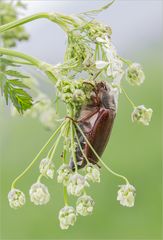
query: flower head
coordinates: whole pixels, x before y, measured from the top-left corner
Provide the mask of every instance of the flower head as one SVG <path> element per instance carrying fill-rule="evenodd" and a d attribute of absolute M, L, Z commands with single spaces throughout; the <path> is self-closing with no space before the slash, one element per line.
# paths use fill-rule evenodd
<path fill-rule="evenodd" d="M 78 199 L 76 205 L 76 209 L 77 213 L 83 216 L 86 216 L 91 214 L 92 213 L 95 202 L 94 201 L 91 197 L 87 195 L 84 195 L 79 198 Z"/>
<path fill-rule="evenodd" d="M 131 115 L 131 118 L 133 122 L 139 122 L 146 126 L 148 126 L 150 121 L 151 121 L 151 119 L 153 111 L 151 108 L 147 109 L 144 105 L 142 105 L 135 107 L 135 108 Z"/>
<path fill-rule="evenodd" d="M 125 184 L 127 185 L 120 185 L 120 189 L 118 191 L 117 200 L 120 201 L 120 204 L 127 207 L 132 207 L 134 206 L 135 198 L 135 191 L 136 191 L 135 187 L 129 184 Z"/>
<path fill-rule="evenodd" d="M 53 179 L 54 175 L 54 165 L 50 159 L 46 158 L 45 158 L 41 160 L 39 168 L 40 169 L 40 173 L 44 175 L 45 177 L 49 177 L 49 178 Z"/>
<path fill-rule="evenodd" d="M 31 187 L 29 191 L 30 197 L 31 202 L 32 202 L 36 205 L 40 205 L 47 204 L 50 198 L 50 195 L 47 187 L 43 184 L 39 182 L 35 182 L 37 183 L 34 183 Z"/>
<path fill-rule="evenodd" d="M 122 75 L 123 70 L 122 69 L 123 65 L 121 60 L 120 60 L 118 56 L 115 48 L 110 39 L 106 36 L 103 38 L 100 37 L 96 38 L 97 42 L 101 43 L 106 56 L 107 61 L 96 61 L 96 68 L 98 69 L 102 69 L 106 67 L 106 71 L 108 76 L 114 79 Z"/>
<path fill-rule="evenodd" d="M 71 226 L 72 225 L 73 226 L 76 221 L 76 213 L 75 209 L 71 206 L 65 206 L 65 207 L 61 209 L 59 213 L 59 217 L 60 225 L 61 229 L 68 229 L 70 225 Z"/>
<path fill-rule="evenodd" d="M 100 172 L 97 166 L 96 166 L 92 164 L 88 164 L 85 168 L 86 174 L 85 176 L 86 180 L 94 182 L 98 182 L 99 184 L 100 180 Z"/>
<path fill-rule="evenodd" d="M 68 186 L 67 185 L 72 174 L 72 170 L 70 168 L 67 164 L 62 164 L 58 170 L 57 171 L 58 175 L 57 179 L 58 183 L 63 183 L 64 186 Z"/>
<path fill-rule="evenodd" d="M 10 207 L 16 209 L 22 207 L 25 203 L 26 199 L 25 201 L 25 196 L 23 192 L 18 189 L 13 188 L 8 194 L 8 199 Z"/>
<path fill-rule="evenodd" d="M 131 85 L 136 86 L 137 84 L 137 86 L 141 85 L 144 81 L 145 80 L 145 76 L 140 64 L 136 63 L 133 63 L 127 68 L 126 73 L 126 78 Z"/>
<path fill-rule="evenodd" d="M 77 173 L 74 174 L 70 177 L 69 182 L 67 186 L 67 190 L 69 194 L 71 194 L 75 196 L 80 196 L 83 192 L 83 191 L 86 186 L 89 186 L 88 182 L 86 181 L 85 177 Z"/>

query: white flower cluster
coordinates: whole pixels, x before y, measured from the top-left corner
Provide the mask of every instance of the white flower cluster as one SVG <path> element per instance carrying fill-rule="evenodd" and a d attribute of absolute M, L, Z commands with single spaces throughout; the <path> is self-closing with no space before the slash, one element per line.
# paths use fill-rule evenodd
<path fill-rule="evenodd" d="M 139 105 L 141 106 L 137 106 L 134 110 L 131 115 L 131 118 L 133 122 L 139 122 L 146 126 L 148 126 L 150 121 L 151 121 L 151 119 L 153 111 L 151 108 L 147 109 L 144 105 Z"/>
<path fill-rule="evenodd" d="M 85 216 L 89 215 L 93 212 L 93 208 L 95 203 L 93 199 L 89 196 L 88 195 L 84 195 L 79 198 L 78 199 L 76 205 L 76 209 L 77 213 L 83 216 Z"/>
<path fill-rule="evenodd" d="M 18 189 L 13 188 L 8 194 L 8 199 L 10 207 L 16 209 L 22 207 L 25 203 L 26 202 L 24 193 Z"/>
<path fill-rule="evenodd" d="M 120 188 L 118 192 L 117 199 L 119 202 L 120 200 L 120 204 L 127 207 L 132 207 L 134 206 L 135 198 L 135 191 L 136 191 L 135 187 L 129 184 L 125 184 L 127 185 L 120 185 Z"/>
<path fill-rule="evenodd" d="M 52 179 L 53 179 L 54 175 L 54 165 L 50 159 L 46 158 L 45 158 L 41 160 L 39 168 L 40 170 L 40 172 L 43 176 L 48 177 Z"/>
<path fill-rule="evenodd" d="M 76 196 L 80 196 L 83 192 L 85 187 L 88 187 L 89 185 L 84 176 L 81 175 L 77 173 L 76 173 L 72 175 L 71 176 L 68 183 L 67 188 L 68 194 L 70 194 Z"/>
<path fill-rule="evenodd" d="M 102 44 L 102 47 L 105 53 L 107 60 L 108 61 L 96 61 L 96 68 L 98 69 L 102 69 L 106 67 L 107 67 L 107 76 L 112 77 L 110 78 L 114 79 L 122 75 L 123 69 L 122 71 L 123 64 L 121 60 L 120 60 L 118 56 L 115 48 L 110 39 L 106 36 L 105 35 L 105 39 L 100 37 L 98 37 L 96 38 L 97 42 Z"/>
<path fill-rule="evenodd" d="M 145 80 L 145 76 L 140 64 L 136 63 L 133 63 L 127 68 L 126 73 L 126 78 L 129 83 L 134 86 L 137 85 L 137 86 L 141 85 L 144 81 Z"/>
<path fill-rule="evenodd" d="M 50 199 L 50 195 L 47 187 L 43 184 L 39 182 L 35 182 L 37 183 L 34 183 L 31 187 L 29 191 L 30 197 L 31 202 L 32 202 L 36 205 L 42 205 L 47 204 Z"/>
<path fill-rule="evenodd" d="M 73 172 L 72 171 L 68 165 L 66 164 L 62 164 L 58 170 L 57 171 L 58 175 L 57 179 L 58 183 L 63 183 L 64 186 L 67 186 L 70 178 L 71 177 Z"/>
<path fill-rule="evenodd" d="M 76 213 L 75 209 L 71 206 L 65 206 L 65 207 L 61 209 L 59 213 L 59 217 L 60 225 L 61 229 L 67 229 L 70 227 L 68 226 L 73 226 L 76 221 Z"/>
<path fill-rule="evenodd" d="M 100 172 L 97 166 L 90 163 L 91 164 L 86 165 L 85 170 L 86 174 L 85 176 L 86 180 L 94 182 L 98 182 L 99 184 L 100 180 Z"/>

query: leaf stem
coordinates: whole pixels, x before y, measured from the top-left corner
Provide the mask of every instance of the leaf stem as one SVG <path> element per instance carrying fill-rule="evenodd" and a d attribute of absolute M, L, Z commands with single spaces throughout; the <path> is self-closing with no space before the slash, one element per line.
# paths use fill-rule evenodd
<path fill-rule="evenodd" d="M 0 54 L 5 55 L 6 55 L 19 58 L 27 61 L 38 68 L 45 73 L 48 77 L 49 78 L 54 82 L 56 82 L 56 79 L 54 75 L 51 71 L 52 69 L 52 65 L 49 64 L 38 59 L 24 53 L 9 49 L 4 48 L 0 48 Z"/>
<path fill-rule="evenodd" d="M 55 20 L 55 16 L 53 13 L 53 17 L 52 19 L 52 15 L 48 13 L 36 13 L 36 14 L 29 16 L 26 17 L 18 20 L 16 20 L 7 24 L 5 24 L 1 26 L 0 27 L 0 33 L 2 33 L 3 32 L 19 26 L 29 22 L 33 21 L 37 19 L 45 18 L 50 20 L 53 21 Z M 56 15 L 57 17 L 57 14 Z"/>

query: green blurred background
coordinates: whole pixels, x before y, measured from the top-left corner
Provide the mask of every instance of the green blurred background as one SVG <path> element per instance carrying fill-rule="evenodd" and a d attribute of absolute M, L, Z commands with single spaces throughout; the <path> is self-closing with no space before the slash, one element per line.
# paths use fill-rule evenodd
<path fill-rule="evenodd" d="M 0 208 L 0 233 L 1 239 L 161 239 L 162 217 L 162 190 L 161 135 L 161 94 L 163 75 L 162 71 L 161 58 L 162 47 L 161 38 L 161 22 L 162 12 L 160 9 L 161 5 L 161 1 L 117 1 L 115 5 L 107 11 L 99 16 L 99 18 L 113 27 L 113 40 L 120 52 L 125 57 L 140 62 L 143 66 L 146 76 L 146 80 L 141 87 L 131 87 L 124 81 L 124 86 L 127 92 L 138 105 L 143 104 L 147 107 L 151 107 L 154 111 L 152 120 L 149 127 L 145 127 L 131 123 L 130 114 L 132 110 L 124 95 L 121 95 L 119 101 L 119 109 L 109 144 L 103 156 L 103 160 L 115 170 L 127 176 L 130 181 L 137 189 L 136 203 L 134 208 L 127 208 L 120 206 L 116 199 L 118 185 L 123 182 L 102 169 L 101 183 L 92 185 L 89 191 L 90 195 L 95 199 L 95 207 L 93 215 L 88 217 L 78 217 L 77 222 L 75 226 L 66 231 L 60 230 L 57 216 L 59 209 L 63 207 L 62 187 L 54 181 L 44 181 L 48 186 L 51 193 L 51 200 L 48 205 L 41 207 L 33 206 L 28 200 L 26 206 L 16 211 L 12 209 L 8 206 L 7 195 L 12 181 L 27 165 L 34 157 L 51 134 L 44 129 L 38 121 L 29 119 L 11 118 L 9 111 L 2 106 L 0 121 L 0 167 L 1 171 L 0 178 L 0 199 L 1 203 Z M 31 34 L 31 40 L 27 43 L 20 44 L 17 49 L 21 50 L 42 58 L 50 62 L 58 61 L 62 59 L 62 54 L 64 50 L 61 44 L 65 41 L 62 35 L 57 35 L 59 31 L 57 27 L 51 32 L 53 24 L 41 20 L 33 24 L 28 24 L 27 29 Z M 88 3 L 84 1 L 75 2 L 71 1 L 60 2 L 54 1 L 41 1 L 33 2 L 26 1 L 29 5 L 27 14 L 44 10 L 68 12 L 77 12 L 82 11 L 100 6 L 99 2 L 93 1 Z M 35 182 L 38 174 L 38 164 L 19 182 L 18 187 L 26 193 L 28 199 L 28 190 L 32 183 Z M 47 25 L 46 34 L 42 34 L 43 28 L 41 24 Z M 140 15 L 135 20 L 136 13 Z M 59 156 L 56 165 L 59 166 Z M 38 35 L 40 39 L 38 44 Z"/>

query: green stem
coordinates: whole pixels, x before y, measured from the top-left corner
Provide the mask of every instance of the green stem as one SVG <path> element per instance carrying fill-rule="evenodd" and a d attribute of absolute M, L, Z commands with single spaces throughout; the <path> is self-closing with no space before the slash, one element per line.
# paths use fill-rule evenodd
<path fill-rule="evenodd" d="M 114 175 L 125 180 L 127 184 L 129 183 L 126 177 L 124 177 L 124 176 L 117 173 L 110 169 L 102 160 L 96 152 L 90 143 L 87 139 L 81 128 L 80 128 L 78 124 L 75 123 L 75 124 L 81 133 L 87 143 L 91 149 L 92 151 L 98 159 L 107 170 Z"/>
<path fill-rule="evenodd" d="M 6 55 L 19 58 L 27 61 L 38 68 L 45 73 L 48 77 L 49 78 L 54 82 L 56 82 L 56 79 L 52 72 L 50 72 L 53 66 L 52 66 L 49 64 L 38 59 L 26 54 L 13 50 L 4 48 L 0 48 L 0 55 L 3 54 L 1 55 Z"/>
<path fill-rule="evenodd" d="M 119 59 L 127 65 L 129 66 L 133 63 L 129 60 L 127 60 L 119 56 Z"/>
<path fill-rule="evenodd" d="M 71 122 L 69 120 L 68 125 L 68 126 L 66 130 L 67 130 L 65 135 L 66 139 L 67 139 L 69 135 L 70 127 Z M 67 150 L 68 149 L 64 148 L 63 155 L 63 160 L 66 165 L 66 160 Z"/>
<path fill-rule="evenodd" d="M 51 14 L 47 13 L 38 13 L 33 15 L 17 20 L 16 20 L 7 24 L 2 25 L 0 28 L 0 33 L 2 33 L 3 32 L 19 26 L 29 22 L 33 21 L 37 19 L 45 18 L 51 20 L 51 21 L 55 21 L 55 16 L 53 13 L 53 17 Z M 56 15 L 57 17 L 57 14 Z"/>
<path fill-rule="evenodd" d="M 64 121 L 53 134 L 42 148 L 33 160 L 23 172 L 14 180 L 11 186 L 11 188 L 14 188 L 17 181 L 25 175 L 30 169 L 33 165 L 39 158 L 44 151 L 45 151 L 48 146 L 52 141 L 56 135 L 60 130 L 65 123 Z"/>
<path fill-rule="evenodd" d="M 125 95 L 125 96 L 132 106 L 134 109 L 136 107 L 132 100 L 131 100 L 124 89 L 125 88 L 120 87 L 123 92 Z"/>
<path fill-rule="evenodd" d="M 77 141 L 78 144 L 81 152 L 84 158 L 86 159 L 87 163 L 88 165 L 89 163 L 89 161 L 83 150 L 79 140 L 78 136 L 76 132 L 76 128 L 75 130 L 75 134 Z"/>
<path fill-rule="evenodd" d="M 76 156 L 74 146 L 74 128 L 73 130 L 74 126 L 73 121 L 71 121 L 71 146 L 72 150 L 71 153 L 72 151 L 72 156 L 75 167 L 75 172 L 79 171 L 78 170 Z"/>
<path fill-rule="evenodd" d="M 61 128 L 61 134 L 60 132 L 59 136 L 52 147 L 50 151 L 52 151 L 50 155 L 49 162 L 48 166 L 47 165 L 47 170 L 50 163 L 51 161 L 52 163 L 52 160 L 56 151 L 57 148 L 62 136 L 63 132 L 63 131 L 66 127 L 67 123 L 67 120 L 65 123 Z M 44 174 L 40 174 L 37 180 L 38 181 L 40 181 Z M 49 154 L 48 155 L 49 157 Z"/>
<path fill-rule="evenodd" d="M 66 207 L 68 204 L 68 198 L 67 187 L 65 186 L 63 186 L 63 191 L 64 203 Z M 67 128 L 66 130 L 67 130 L 65 134 L 66 139 L 67 138 L 69 134 L 70 129 L 70 125 L 71 123 L 69 120 Z M 63 154 L 63 160 L 66 165 L 66 161 L 67 149 L 64 149 Z"/>
<path fill-rule="evenodd" d="M 68 204 L 68 200 L 67 187 L 65 185 L 63 188 L 64 202 L 67 207 Z"/>
<path fill-rule="evenodd" d="M 0 48 L 0 54 L 5 55 L 11 56 L 13 57 L 17 57 L 25 60 L 31 63 L 39 68 L 43 65 L 43 62 L 33 57 L 23 53 L 15 51 L 15 50 L 8 49 L 4 48 Z"/>

